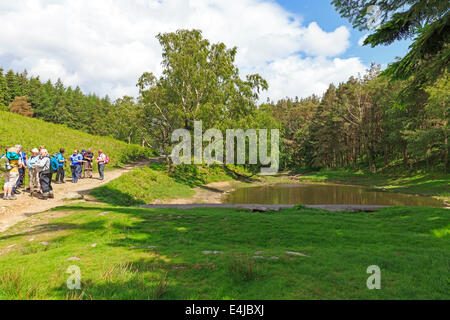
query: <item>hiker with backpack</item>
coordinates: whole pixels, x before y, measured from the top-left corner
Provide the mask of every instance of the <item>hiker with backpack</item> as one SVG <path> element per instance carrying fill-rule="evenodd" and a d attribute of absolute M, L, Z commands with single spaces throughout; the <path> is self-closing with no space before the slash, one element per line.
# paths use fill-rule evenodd
<path fill-rule="evenodd" d="M 4 188 L 4 193 L 3 200 L 16 200 L 17 198 L 13 193 L 13 189 L 15 186 L 19 177 L 19 169 L 22 165 L 22 161 L 19 152 L 20 152 L 17 148 L 13 147 L 6 150 L 4 155 L 0 156 L 1 163 L 0 167 L 4 174 L 4 181 L 5 179 Z"/>
<path fill-rule="evenodd" d="M 65 149 L 63 148 L 61 148 L 59 153 L 55 155 L 54 163 L 56 160 L 56 184 L 61 184 L 65 183 L 64 179 L 65 175 L 64 166 L 66 161 L 64 158 Z M 55 166 L 54 164 L 53 168 Z"/>
<path fill-rule="evenodd" d="M 91 148 L 87 148 L 89 149 L 84 153 L 85 166 L 84 167 L 83 178 L 87 178 L 86 177 L 91 179 L 94 176 L 92 175 L 93 169 L 93 161 L 94 155 Z M 87 172 L 87 177 L 86 175 Z"/>
<path fill-rule="evenodd" d="M 78 183 L 78 181 L 81 175 L 82 165 L 85 161 L 83 160 L 83 156 L 77 152 L 79 151 L 77 150 L 75 150 L 73 155 L 71 156 L 70 157 L 71 165 L 72 179 L 72 183 Z"/>
<path fill-rule="evenodd" d="M 18 189 L 23 187 L 24 186 L 26 170 L 27 162 L 27 154 L 22 150 L 22 146 L 20 145 L 16 145 L 15 147 L 18 151 L 19 156 L 20 154 L 22 165 L 19 169 L 19 177 L 17 181 L 15 186 L 13 188 L 13 194 L 19 194 L 21 193 Z"/>
<path fill-rule="evenodd" d="M 87 152 L 85 149 L 82 149 L 81 154 L 83 158 L 84 162 L 81 165 L 81 171 L 79 179 L 80 177 L 80 179 L 84 179 L 85 177 L 85 167 L 86 163 L 85 156 Z"/>
<path fill-rule="evenodd" d="M 40 193 L 40 186 L 39 177 L 36 166 L 36 161 L 38 160 L 39 156 L 39 149 L 35 148 L 31 150 L 32 156 L 28 159 L 27 163 L 29 175 L 30 196 L 33 197 L 38 194 Z"/>
<path fill-rule="evenodd" d="M 54 198 L 53 190 L 52 185 L 52 179 L 51 160 L 47 150 L 46 149 L 42 149 L 38 158 L 35 164 L 35 166 L 39 174 L 39 179 L 41 187 L 42 193 L 39 199 L 46 200 L 49 198 Z"/>
<path fill-rule="evenodd" d="M 109 158 L 104 154 L 102 150 L 99 150 L 98 152 L 98 156 L 96 160 L 97 164 L 98 164 L 99 178 L 100 180 L 104 180 L 104 171 L 106 164 L 110 163 L 109 162 Z"/>

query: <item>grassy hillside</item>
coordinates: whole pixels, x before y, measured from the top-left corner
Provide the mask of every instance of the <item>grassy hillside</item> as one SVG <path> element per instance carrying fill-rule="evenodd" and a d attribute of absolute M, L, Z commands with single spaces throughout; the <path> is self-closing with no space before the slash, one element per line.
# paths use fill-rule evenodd
<path fill-rule="evenodd" d="M 237 173 L 241 175 L 246 175 L 250 174 L 240 167 L 232 166 L 225 168 L 221 166 L 211 166 L 181 165 L 175 167 L 173 172 L 169 173 L 166 166 L 161 164 L 153 164 L 148 167 L 142 168 L 138 168 L 105 185 L 95 189 L 90 193 L 99 200 L 114 205 L 133 205 L 146 204 L 156 199 L 163 199 L 185 197 L 189 197 L 194 195 L 193 187 L 204 185 L 212 182 L 223 181 L 228 181 L 237 178 Z"/>
<path fill-rule="evenodd" d="M 37 119 L 29 118 L 8 112 L 0 111 L 0 149 L 19 144 L 23 145 L 25 151 L 29 154 L 31 149 L 40 145 L 44 145 L 48 149 L 50 153 L 57 153 L 61 147 L 66 149 L 66 156 L 70 156 L 75 149 L 86 149 L 91 147 L 96 154 L 98 149 L 102 149 L 109 157 L 111 161 L 109 168 L 135 160 L 139 158 L 151 156 L 151 150 L 137 145 L 129 145 L 125 143 L 109 137 L 94 136 L 86 133 L 68 128 L 62 125 L 58 125 L 50 123 Z"/>
<path fill-rule="evenodd" d="M 0 299 L 282 299 L 448 299 L 448 262 L 450 258 L 450 211 L 445 209 L 421 208 L 389 208 L 376 213 L 334 213 L 318 210 L 289 210 L 259 214 L 243 210 L 209 208 L 192 210 L 150 209 L 101 205 L 72 204 L 44 214 L 36 215 L 0 235 Z M 372 264 L 381 268 L 381 290 L 368 290 L 366 283 L 369 276 L 366 271 Z M 71 265 L 79 266 L 81 273 L 81 290 L 69 291 L 66 284 L 69 276 L 66 272 Z M 302 253 L 308 256 L 288 255 L 286 251 Z"/>

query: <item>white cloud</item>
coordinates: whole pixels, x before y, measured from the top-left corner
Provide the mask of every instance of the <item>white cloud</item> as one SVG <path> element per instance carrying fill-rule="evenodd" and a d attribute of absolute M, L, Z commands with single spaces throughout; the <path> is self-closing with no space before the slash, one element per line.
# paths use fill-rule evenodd
<path fill-rule="evenodd" d="M 281 98 L 286 97 L 305 97 L 314 94 L 320 95 L 325 92 L 331 82 L 337 84 L 353 75 L 364 72 L 365 67 L 358 58 L 340 59 L 341 58 L 328 59 L 324 57 L 310 57 L 304 58 L 294 55 L 283 59 L 276 60 L 260 70 L 261 74 L 272 84 L 269 94 L 265 94 L 263 98 L 269 98 L 273 100 L 273 97 Z"/>
<path fill-rule="evenodd" d="M 349 41 L 350 33 L 348 29 L 344 26 L 339 27 L 335 31 L 328 33 L 324 31 L 319 27 L 317 23 L 313 22 L 303 31 L 303 35 L 301 39 L 302 51 L 312 55 L 323 56 L 335 56 L 344 52 L 349 46 Z"/>
<path fill-rule="evenodd" d="M 344 59 L 334 58 L 348 49 L 350 33 L 344 25 L 331 32 L 324 32 L 317 23 L 303 25 L 300 16 L 290 13 L 271 0 L 136 0 L 132 1 L 114 0 L 59 0 L 17 0 L 0 3 L 0 60 L 4 69 L 13 68 L 18 72 L 26 68 L 32 75 L 40 75 L 43 80 L 61 78 L 66 85 L 79 85 L 86 92 L 95 92 L 102 95 L 107 94 L 115 98 L 125 94 L 137 95 L 135 83 L 144 71 L 161 72 L 161 49 L 155 36 L 160 32 L 174 31 L 181 28 L 197 28 L 203 30 L 204 36 L 214 42 L 223 42 L 228 46 L 238 46 L 237 64 L 244 73 L 259 71 L 269 82 L 269 96 L 274 99 L 286 96 L 301 96 L 312 93 L 321 94 L 329 83 L 345 80 L 351 74 L 363 71 L 364 67 L 358 58 Z"/>
<path fill-rule="evenodd" d="M 368 38 L 369 34 L 367 34 L 363 35 L 358 41 L 358 45 L 360 46 L 363 46 L 366 39 Z"/>

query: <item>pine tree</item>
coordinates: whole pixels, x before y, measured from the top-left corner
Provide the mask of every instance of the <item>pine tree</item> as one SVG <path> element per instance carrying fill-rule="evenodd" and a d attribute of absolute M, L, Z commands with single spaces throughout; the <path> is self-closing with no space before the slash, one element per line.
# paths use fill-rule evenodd
<path fill-rule="evenodd" d="M 8 106 L 12 101 L 13 101 L 15 97 L 20 96 L 20 90 L 18 78 L 16 74 L 11 70 L 10 70 L 6 73 L 5 77 L 7 88 L 5 97 L 5 101 Z"/>
<path fill-rule="evenodd" d="M 6 100 L 7 89 L 6 80 L 3 74 L 3 69 L 0 68 L 0 111 L 3 111 L 8 110 Z"/>
<path fill-rule="evenodd" d="M 406 79 L 413 75 L 415 76 L 414 86 L 433 83 L 449 65 L 450 57 L 450 14 L 448 1 L 437 0 L 334 0 L 332 2 L 341 15 L 351 21 L 354 27 L 364 31 L 372 28 L 368 22 L 372 14 L 370 8 L 376 5 L 379 9 L 381 26 L 368 36 L 364 43 L 373 47 L 380 45 L 387 45 L 402 39 L 414 39 L 409 52 L 405 57 L 389 66 L 385 73 L 390 75 L 397 79 Z"/>

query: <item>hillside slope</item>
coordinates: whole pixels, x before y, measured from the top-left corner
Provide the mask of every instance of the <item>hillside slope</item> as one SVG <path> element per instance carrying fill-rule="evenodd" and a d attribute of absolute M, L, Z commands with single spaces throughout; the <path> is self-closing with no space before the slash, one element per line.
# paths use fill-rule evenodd
<path fill-rule="evenodd" d="M 69 156 L 76 149 L 86 149 L 91 147 L 95 154 L 98 149 L 102 149 L 109 157 L 111 161 L 109 168 L 115 166 L 130 162 L 140 158 L 148 157 L 152 155 L 152 150 L 136 145 L 130 145 L 112 138 L 91 135 L 83 132 L 67 128 L 66 126 L 50 123 L 37 119 L 29 118 L 8 112 L 0 111 L 0 150 L 3 150 L 7 147 L 19 144 L 24 147 L 25 152 L 29 153 L 32 148 L 43 145 L 48 149 L 51 154 L 58 152 L 60 148 L 66 148 L 66 156 Z M 1 177 L 0 182 L 4 179 Z"/>

